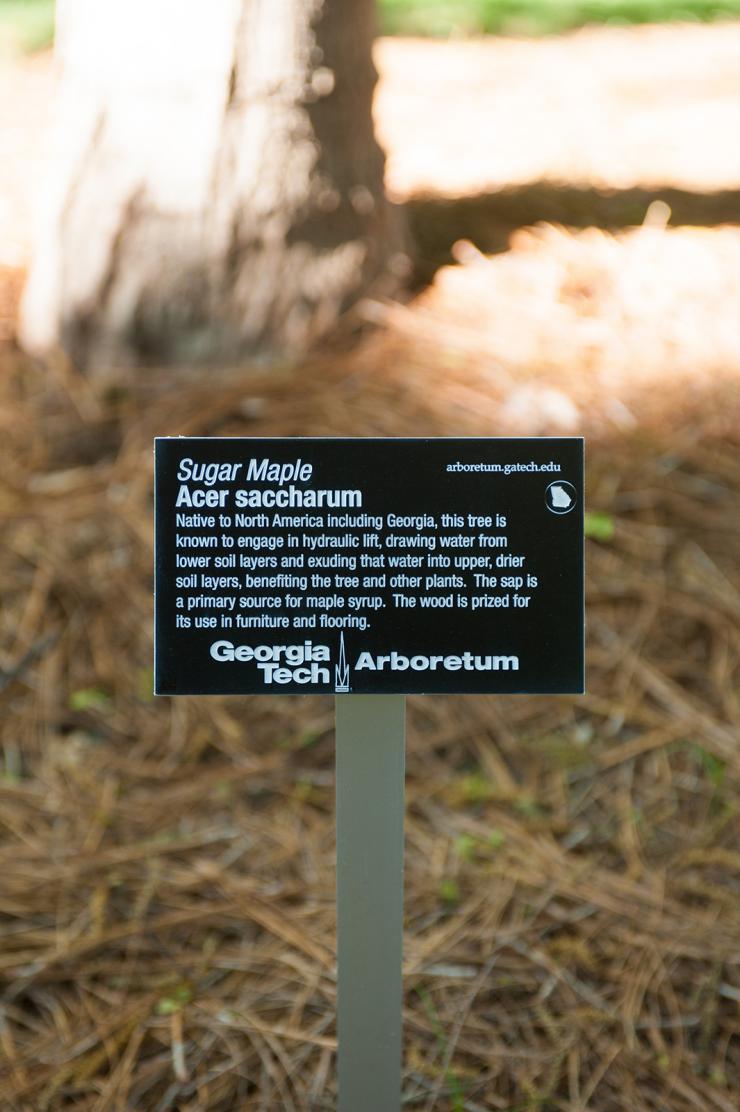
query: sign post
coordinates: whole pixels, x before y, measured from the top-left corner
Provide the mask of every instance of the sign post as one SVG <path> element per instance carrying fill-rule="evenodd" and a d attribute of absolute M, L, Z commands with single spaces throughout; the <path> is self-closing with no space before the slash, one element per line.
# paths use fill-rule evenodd
<path fill-rule="evenodd" d="M 338 695 L 336 699 L 337 940 L 338 952 L 338 1060 L 340 1112 L 374 1112 L 400 1109 L 401 1090 L 404 772 L 405 762 L 405 697 L 397 695 L 377 696 Z"/>
<path fill-rule="evenodd" d="M 581 693 L 584 685 L 583 445 L 581 438 L 351 439 L 159 438 L 155 443 L 156 566 L 155 691 L 161 694 L 336 694 L 336 751 L 339 1112 L 398 1112 L 401 1102 L 404 755 L 404 696 L 411 693 Z"/>

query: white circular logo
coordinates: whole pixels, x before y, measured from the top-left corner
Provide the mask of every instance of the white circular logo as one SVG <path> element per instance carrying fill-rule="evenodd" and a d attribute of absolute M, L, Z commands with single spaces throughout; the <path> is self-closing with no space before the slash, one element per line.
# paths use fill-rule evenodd
<path fill-rule="evenodd" d="M 560 480 L 550 483 L 546 490 L 546 506 L 552 512 L 560 515 L 569 513 L 577 504 L 577 494 L 576 489 L 570 482 Z"/>

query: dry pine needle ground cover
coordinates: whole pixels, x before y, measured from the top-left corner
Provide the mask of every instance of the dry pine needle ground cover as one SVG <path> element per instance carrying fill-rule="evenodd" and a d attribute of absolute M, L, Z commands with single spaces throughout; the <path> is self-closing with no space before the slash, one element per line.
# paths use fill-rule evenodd
<path fill-rule="evenodd" d="M 438 288 L 405 310 L 366 305 L 365 314 L 402 316 L 365 340 L 350 360 L 321 360 L 295 376 L 224 375 L 218 387 L 157 376 L 135 390 L 89 387 L 68 368 L 39 369 L 8 353 L 4 361 L 0 511 L 3 520 L 2 715 L 0 958 L 2 981 L 0 1106 L 26 1112 L 45 1109 L 331 1109 L 335 1104 L 332 704 L 322 699 L 151 699 L 151 439 L 154 434 L 492 434 L 513 428 L 485 350 L 476 361 L 443 273 Z M 737 738 L 740 478 L 737 465 L 738 379 L 700 381 L 666 412 L 646 405 L 656 392 L 646 383 L 644 421 L 619 429 L 624 410 L 608 406 L 581 421 L 589 446 L 588 694 L 581 698 L 416 698 L 410 699 L 405 983 L 406 1105 L 421 1109 L 735 1110 L 740 1082 L 740 872 Z M 542 431 L 559 431 L 565 394 L 529 370 L 529 403 Z M 576 412 L 588 414 L 593 385 L 585 371 L 567 395 Z M 426 315 L 436 296 L 436 329 L 424 338 Z M 480 286 L 482 262 L 473 258 L 467 280 Z M 621 407 L 641 408 L 633 382 Z M 608 345 L 599 366 L 605 377 L 612 362 Z"/>
<path fill-rule="evenodd" d="M 335 1108 L 333 817 L 333 719 L 330 699 L 160 699 L 151 697 L 151 441 L 154 434 L 247 435 L 585 433 L 588 438 L 588 695 L 577 698 L 410 698 L 409 703 L 405 985 L 405 1107 L 423 1112 L 736 1112 L 740 1085 L 740 653 L 739 248 L 737 229 L 667 229 L 660 205 L 642 227 L 615 235 L 547 226 L 516 232 L 509 251 L 487 259 L 469 242 L 455 246 L 457 263 L 409 306 L 365 304 L 353 323 L 373 323 L 349 357 L 327 355 L 295 373 L 226 372 L 206 382 L 158 372 L 134 387 L 87 383 L 62 362 L 39 368 L 10 345 L 19 277 L 11 270 L 0 297 L 0 503 L 3 606 L 0 623 L 0 1108 L 13 1111 L 300 1112 Z"/>

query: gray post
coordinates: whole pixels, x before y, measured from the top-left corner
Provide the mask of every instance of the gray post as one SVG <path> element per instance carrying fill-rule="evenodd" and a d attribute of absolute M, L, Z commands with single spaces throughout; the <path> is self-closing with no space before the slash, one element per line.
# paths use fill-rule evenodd
<path fill-rule="evenodd" d="M 337 926 L 338 974 L 338 1040 L 339 1112 L 398 1112 L 401 1102 L 404 766 L 405 762 L 405 696 L 370 696 L 349 694 L 336 697 Z"/>

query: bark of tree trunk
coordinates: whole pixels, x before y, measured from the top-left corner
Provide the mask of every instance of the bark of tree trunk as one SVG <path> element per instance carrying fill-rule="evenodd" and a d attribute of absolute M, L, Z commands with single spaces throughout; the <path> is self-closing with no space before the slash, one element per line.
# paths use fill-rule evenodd
<path fill-rule="evenodd" d="M 45 207 L 22 313 L 21 340 L 35 352 L 59 346 L 91 373 L 140 364 L 225 362 L 242 357 L 286 358 L 301 352 L 331 327 L 354 299 L 372 290 L 391 291 L 404 264 L 400 223 L 383 192 L 383 156 L 372 131 L 371 104 L 376 75 L 371 59 L 374 0 L 98 0 L 58 0 L 57 46 L 60 68 L 59 120 Z"/>

